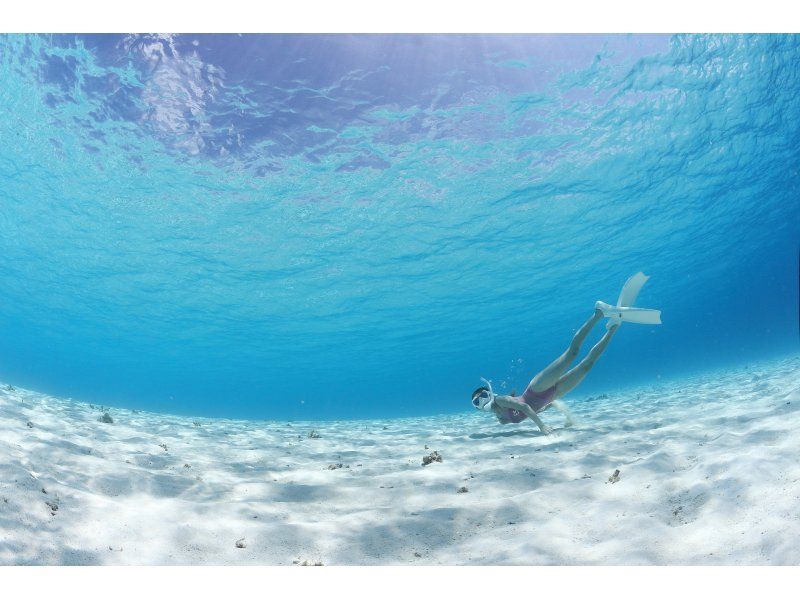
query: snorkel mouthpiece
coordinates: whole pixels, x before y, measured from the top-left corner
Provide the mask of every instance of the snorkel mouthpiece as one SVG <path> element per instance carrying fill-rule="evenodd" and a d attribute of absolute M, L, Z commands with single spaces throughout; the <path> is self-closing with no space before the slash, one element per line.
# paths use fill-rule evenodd
<path fill-rule="evenodd" d="M 476 409 L 484 411 L 491 411 L 495 400 L 495 395 L 492 388 L 491 382 L 481 377 L 481 381 L 485 384 L 489 391 L 484 391 L 481 396 L 477 397 L 473 402 Z M 477 404 L 475 404 L 475 400 L 477 400 Z"/>

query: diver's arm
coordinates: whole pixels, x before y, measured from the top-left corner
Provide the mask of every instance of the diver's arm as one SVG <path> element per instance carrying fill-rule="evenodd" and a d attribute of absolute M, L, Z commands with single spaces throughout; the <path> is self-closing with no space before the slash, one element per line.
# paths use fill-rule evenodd
<path fill-rule="evenodd" d="M 545 425 L 535 412 L 528 404 L 518 407 L 524 413 L 538 426 L 540 430 L 543 434 L 548 435 L 554 431 L 549 426 Z"/>
<path fill-rule="evenodd" d="M 502 408 L 508 408 L 520 411 L 529 417 L 539 428 L 543 434 L 548 434 L 552 433 L 552 429 L 544 424 L 533 409 L 528 405 L 519 401 L 512 400 L 508 397 L 504 395 L 495 395 L 495 404 Z"/>

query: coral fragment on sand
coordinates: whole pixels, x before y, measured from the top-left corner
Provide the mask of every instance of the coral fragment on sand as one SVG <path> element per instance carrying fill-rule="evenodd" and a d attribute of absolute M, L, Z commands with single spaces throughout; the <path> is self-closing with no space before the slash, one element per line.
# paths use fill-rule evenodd
<path fill-rule="evenodd" d="M 430 455 L 423 456 L 422 461 L 422 465 L 425 466 L 430 464 L 434 462 L 442 462 L 442 457 L 437 451 L 433 451 Z"/>

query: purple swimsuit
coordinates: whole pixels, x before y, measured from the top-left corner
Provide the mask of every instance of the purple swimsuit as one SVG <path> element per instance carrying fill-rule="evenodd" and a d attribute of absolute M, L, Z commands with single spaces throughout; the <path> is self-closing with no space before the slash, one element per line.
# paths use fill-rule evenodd
<path fill-rule="evenodd" d="M 507 397 L 510 399 L 522 403 L 527 403 L 535 413 L 540 412 L 553 402 L 556 388 L 556 384 L 541 392 L 534 392 L 529 386 L 521 397 Z M 508 408 L 503 408 L 503 413 L 501 417 L 511 423 L 519 423 L 528 417 L 526 414 L 516 409 Z"/>

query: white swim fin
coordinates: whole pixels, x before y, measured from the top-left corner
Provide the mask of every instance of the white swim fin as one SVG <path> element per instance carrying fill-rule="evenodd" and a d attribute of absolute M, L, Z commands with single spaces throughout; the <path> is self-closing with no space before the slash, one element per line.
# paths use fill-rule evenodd
<path fill-rule="evenodd" d="M 638 295 L 642 288 L 649 278 L 649 276 L 644 275 L 643 272 L 638 272 L 629 278 L 624 285 L 619 296 L 617 303 L 617 307 L 632 307 L 636 301 Z"/>
<path fill-rule="evenodd" d="M 596 302 L 596 308 L 601 310 L 604 316 L 610 319 L 606 327 L 609 329 L 624 322 L 643 324 L 661 324 L 660 310 L 633 307 L 639 293 L 649 277 L 639 271 L 627 280 L 620 293 L 616 307 L 600 301 Z"/>
<path fill-rule="evenodd" d="M 602 311 L 604 316 L 610 318 L 617 318 L 622 321 L 643 324 L 661 324 L 660 315 L 660 310 L 632 307 L 617 307 L 598 301 L 595 306 Z"/>

